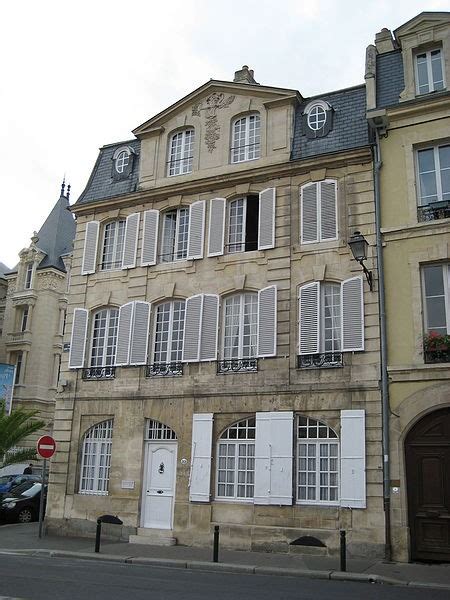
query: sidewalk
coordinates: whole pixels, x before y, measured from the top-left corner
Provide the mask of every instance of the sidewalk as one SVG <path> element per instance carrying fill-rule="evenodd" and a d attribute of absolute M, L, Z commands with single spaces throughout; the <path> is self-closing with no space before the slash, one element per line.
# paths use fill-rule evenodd
<path fill-rule="evenodd" d="M 145 564 L 168 567 L 241 572 L 249 574 L 269 574 L 327 579 L 340 579 L 429 588 L 450 589 L 450 564 L 422 564 L 388 563 L 375 559 L 348 559 L 346 573 L 339 572 L 339 557 L 333 557 L 236 551 L 221 549 L 219 553 L 219 563 L 212 563 L 212 548 L 199 548 L 180 546 L 167 547 L 132 544 L 125 542 L 102 542 L 99 554 L 94 553 L 94 540 L 86 538 L 71 538 L 55 536 L 48 536 L 39 540 L 37 523 L 0 526 L 0 552 L 42 555 L 125 562 L 135 564 Z"/>

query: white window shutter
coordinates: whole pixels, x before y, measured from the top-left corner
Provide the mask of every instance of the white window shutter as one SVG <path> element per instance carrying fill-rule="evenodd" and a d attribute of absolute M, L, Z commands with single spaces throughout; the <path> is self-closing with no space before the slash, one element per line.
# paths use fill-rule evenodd
<path fill-rule="evenodd" d="M 157 250 L 159 215 L 159 211 L 151 209 L 144 212 L 143 239 L 141 261 L 141 266 L 150 266 L 156 264 Z"/>
<path fill-rule="evenodd" d="M 138 238 L 140 215 L 138 212 L 127 216 L 126 222 L 122 263 L 122 269 L 129 268 L 134 268 L 136 265 L 136 259 Z"/>
<path fill-rule="evenodd" d="M 256 412 L 255 454 L 254 495 L 254 504 L 270 504 L 270 487 L 271 473 L 270 469 L 271 457 L 271 412 Z"/>
<path fill-rule="evenodd" d="M 277 319 L 277 287 L 273 285 L 263 289 L 258 292 L 258 344 L 257 353 L 258 357 L 271 357 L 276 356 Z"/>
<path fill-rule="evenodd" d="M 211 464 L 212 437 L 213 413 L 193 413 L 192 438 L 191 461 L 191 468 L 189 482 L 189 500 L 199 502 L 210 502 L 210 494 Z"/>
<path fill-rule="evenodd" d="M 301 189 L 301 243 L 310 243 L 318 241 L 318 212 L 317 183 L 313 183 L 303 186 Z"/>
<path fill-rule="evenodd" d="M 206 294 L 203 297 L 203 302 L 201 320 L 200 361 L 217 360 L 218 325 L 219 303 L 219 299 L 218 295 Z"/>
<path fill-rule="evenodd" d="M 366 508 L 366 483 L 365 460 L 365 410 L 341 410 L 341 454 L 340 465 L 341 469 L 340 502 L 341 506 L 353 508 Z"/>
<path fill-rule="evenodd" d="M 134 304 L 130 352 L 129 365 L 145 365 L 147 358 L 148 341 L 149 333 L 150 303 L 141 301 L 136 301 Z"/>
<path fill-rule="evenodd" d="M 69 361 L 69 368 L 82 368 L 84 365 L 87 328 L 88 322 L 88 310 L 80 308 L 75 308 L 73 316 Z"/>
<path fill-rule="evenodd" d="M 203 258 L 204 235 L 205 213 L 205 209 L 206 201 L 197 201 L 190 205 L 189 218 L 188 248 L 187 255 L 187 259 L 199 259 Z"/>
<path fill-rule="evenodd" d="M 224 249 L 225 214 L 226 210 L 226 200 L 222 198 L 215 198 L 210 201 L 208 237 L 208 257 L 223 255 Z"/>
<path fill-rule="evenodd" d="M 263 250 L 273 248 L 275 247 L 275 221 L 276 199 L 276 188 L 268 188 L 259 193 L 259 210 L 258 233 L 258 250 Z"/>
<path fill-rule="evenodd" d="M 318 354 L 320 350 L 320 282 L 314 282 L 303 286 L 299 290 L 299 347 L 298 351 L 299 355 Z"/>
<path fill-rule="evenodd" d="M 292 505 L 293 493 L 293 481 L 292 477 L 293 455 L 293 412 L 290 411 L 270 412 L 271 418 L 270 438 L 271 452 L 270 504 L 279 505 Z"/>
<path fill-rule="evenodd" d="M 360 351 L 364 350 L 364 310 L 363 287 L 363 280 L 362 276 L 356 276 L 342 282 L 341 287 L 341 295 L 342 317 L 341 323 L 342 331 L 341 339 L 342 341 L 342 351 Z"/>
<path fill-rule="evenodd" d="M 203 299 L 203 295 L 199 294 L 186 299 L 184 335 L 183 346 L 183 362 L 197 362 L 199 359 L 199 353 L 202 311 Z"/>
<path fill-rule="evenodd" d="M 134 304 L 133 302 L 130 302 L 120 307 L 119 312 L 119 317 L 117 338 L 116 357 L 115 365 L 119 366 L 125 366 L 129 364 L 130 343 Z"/>
<path fill-rule="evenodd" d="M 322 241 L 336 239 L 337 237 L 337 185 L 335 181 L 329 180 L 325 180 L 320 183 L 320 216 L 321 238 Z"/>
<path fill-rule="evenodd" d="M 93 273 L 95 272 L 96 266 L 97 251 L 99 232 L 99 221 L 91 221 L 87 223 L 86 230 L 84 249 L 81 273 L 82 275 Z"/>

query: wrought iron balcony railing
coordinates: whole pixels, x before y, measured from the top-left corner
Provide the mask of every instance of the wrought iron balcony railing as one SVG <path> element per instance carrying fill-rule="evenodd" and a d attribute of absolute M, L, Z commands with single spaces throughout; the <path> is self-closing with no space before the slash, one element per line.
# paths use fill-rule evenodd
<path fill-rule="evenodd" d="M 115 378 L 116 366 L 105 366 L 103 367 L 95 367 L 83 368 L 82 373 L 82 380 L 109 380 Z"/>
<path fill-rule="evenodd" d="M 245 372 L 258 372 L 258 358 L 245 358 L 243 359 L 231 359 L 221 360 L 217 361 L 217 373 L 220 374 L 234 373 Z"/>
<path fill-rule="evenodd" d="M 343 360 L 342 353 L 338 352 L 329 352 L 327 353 L 323 353 L 303 355 L 299 355 L 297 358 L 297 368 L 334 368 L 343 366 Z"/>
<path fill-rule="evenodd" d="M 418 207 L 418 222 L 424 222 L 442 219 L 446 218 L 450 218 L 450 201 L 443 201 L 439 202 L 432 203 L 428 205 Z"/>
<path fill-rule="evenodd" d="M 177 377 L 183 375 L 183 363 L 179 362 L 170 362 L 168 363 L 154 363 L 146 366 L 145 375 L 147 377 Z"/>

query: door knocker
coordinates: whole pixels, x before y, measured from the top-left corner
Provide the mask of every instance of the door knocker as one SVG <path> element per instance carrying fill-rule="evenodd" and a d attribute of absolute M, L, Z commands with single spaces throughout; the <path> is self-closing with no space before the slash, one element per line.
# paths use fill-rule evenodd
<path fill-rule="evenodd" d="M 159 474 L 163 474 L 164 472 L 165 467 L 163 462 L 161 462 L 160 466 L 159 464 L 158 472 Z"/>

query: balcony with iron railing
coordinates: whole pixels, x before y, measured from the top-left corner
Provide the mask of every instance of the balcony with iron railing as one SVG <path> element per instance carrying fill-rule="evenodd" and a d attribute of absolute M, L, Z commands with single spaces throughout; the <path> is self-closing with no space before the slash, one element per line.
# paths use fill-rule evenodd
<path fill-rule="evenodd" d="M 115 378 L 116 370 L 116 366 L 100 366 L 98 367 L 90 367 L 82 369 L 82 379 L 86 381 L 110 380 Z"/>
<path fill-rule="evenodd" d="M 343 367 L 343 356 L 341 352 L 327 352 L 323 353 L 303 355 L 297 355 L 297 368 L 300 369 L 310 368 L 310 369 L 333 368 Z"/>
<path fill-rule="evenodd" d="M 418 207 L 417 211 L 418 217 L 418 222 L 426 222 L 448 218 L 450 218 L 450 201 L 441 201 Z"/>
<path fill-rule="evenodd" d="M 183 362 L 169 362 L 165 363 L 161 362 L 162 363 L 155 363 L 146 365 L 145 372 L 145 377 L 181 377 L 183 374 Z"/>

